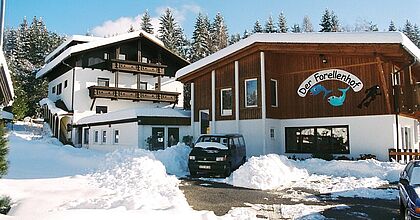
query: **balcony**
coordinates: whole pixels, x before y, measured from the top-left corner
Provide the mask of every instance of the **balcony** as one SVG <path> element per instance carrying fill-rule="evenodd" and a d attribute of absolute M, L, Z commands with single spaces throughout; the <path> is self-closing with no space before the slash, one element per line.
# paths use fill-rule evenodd
<path fill-rule="evenodd" d="M 106 98 L 114 100 L 121 99 L 125 100 L 140 101 L 149 101 L 158 102 L 177 103 L 179 94 L 180 93 L 163 91 L 147 90 L 124 88 L 108 87 L 102 86 L 89 86 L 89 95 L 91 99 L 102 98 Z"/>
<path fill-rule="evenodd" d="M 399 112 L 404 113 L 417 114 L 420 110 L 420 82 L 419 84 L 415 84 L 406 86 L 399 86 L 401 85 L 394 86 L 395 98 L 396 103 L 399 108 Z"/>
<path fill-rule="evenodd" d="M 157 76 L 162 76 L 166 73 L 165 72 L 166 65 L 147 63 L 138 62 L 134 61 L 120 60 L 116 59 L 112 59 L 108 61 L 108 63 L 112 71 L 121 71 L 133 73 L 138 74 L 145 74 Z"/>

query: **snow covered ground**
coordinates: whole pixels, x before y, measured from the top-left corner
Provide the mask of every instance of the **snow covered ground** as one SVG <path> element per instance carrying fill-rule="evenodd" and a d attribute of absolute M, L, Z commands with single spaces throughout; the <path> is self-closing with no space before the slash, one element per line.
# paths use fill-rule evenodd
<path fill-rule="evenodd" d="M 7 195 L 12 198 L 13 206 L 8 216 L 0 216 L 9 219 L 86 219 L 90 218 L 115 219 L 153 218 L 160 219 L 256 219 L 259 204 L 250 204 L 246 207 L 232 209 L 228 214 L 219 217 L 210 211 L 196 211 L 191 208 L 179 187 L 180 181 L 176 178 L 188 175 L 187 159 L 190 151 L 189 147 L 182 145 L 175 146 L 162 151 L 130 150 L 120 150 L 108 154 L 86 149 L 77 149 L 70 146 L 63 146 L 54 138 L 48 137 L 48 130 L 43 131 L 41 127 L 18 123 L 9 135 L 9 158 L 10 164 L 9 173 L 0 182 L 0 195 Z M 251 158 L 228 178 L 211 180 L 249 188 L 268 190 L 290 190 L 290 195 L 296 197 L 299 201 L 316 200 L 315 195 L 308 193 L 298 193 L 297 188 L 303 188 L 322 194 L 326 194 L 335 197 L 358 197 L 392 199 L 397 198 L 397 190 L 384 187 L 390 182 L 397 181 L 399 172 L 403 169 L 403 165 L 372 160 L 362 161 L 325 161 L 317 159 L 311 159 L 303 161 L 294 161 L 282 156 L 272 154 Z M 337 207 L 308 206 L 303 204 L 289 205 L 278 204 L 277 208 L 284 218 L 324 219 L 320 213 L 324 210 Z"/>

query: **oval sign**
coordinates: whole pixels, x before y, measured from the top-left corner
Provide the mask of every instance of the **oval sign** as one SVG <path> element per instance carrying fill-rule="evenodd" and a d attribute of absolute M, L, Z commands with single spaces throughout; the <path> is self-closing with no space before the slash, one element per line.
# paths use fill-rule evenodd
<path fill-rule="evenodd" d="M 361 80 L 356 76 L 344 70 L 336 69 L 328 69 L 330 70 L 325 70 L 319 71 L 314 73 L 310 76 L 304 81 L 302 82 L 297 91 L 298 95 L 301 97 L 305 97 L 306 95 L 312 87 L 321 82 L 329 80 L 336 80 L 345 83 L 351 87 L 354 92 L 358 92 L 363 89 L 363 84 Z"/>

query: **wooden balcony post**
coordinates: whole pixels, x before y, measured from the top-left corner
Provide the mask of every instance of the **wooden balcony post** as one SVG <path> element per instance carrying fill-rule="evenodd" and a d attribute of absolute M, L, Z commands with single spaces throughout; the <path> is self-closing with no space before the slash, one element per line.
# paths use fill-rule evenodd
<path fill-rule="evenodd" d="M 141 78 L 140 74 L 135 75 L 137 76 L 137 89 L 140 89 L 141 79 Z"/>
<path fill-rule="evenodd" d="M 158 76 L 157 79 L 157 85 L 155 89 L 157 91 L 161 91 L 161 76 Z"/>

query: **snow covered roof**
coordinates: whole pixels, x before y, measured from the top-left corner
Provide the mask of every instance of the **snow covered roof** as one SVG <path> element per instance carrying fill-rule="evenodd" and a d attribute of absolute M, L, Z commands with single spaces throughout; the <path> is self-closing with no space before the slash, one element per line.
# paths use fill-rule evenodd
<path fill-rule="evenodd" d="M 99 114 L 85 117 L 78 120 L 75 124 L 90 124 L 100 122 L 106 122 L 120 120 L 137 118 L 138 116 L 149 117 L 170 117 L 185 118 L 189 118 L 191 113 L 192 112 L 180 109 L 164 108 L 138 108 L 134 109 L 129 109 L 111 112 L 103 114 Z"/>
<path fill-rule="evenodd" d="M 90 42 L 76 45 L 72 46 L 68 48 L 50 62 L 46 64 L 36 73 L 36 77 L 39 78 L 43 76 L 50 71 L 56 66 L 69 57 L 74 54 L 83 51 L 111 44 L 118 42 L 136 38 L 136 37 L 143 36 L 159 45 L 165 49 L 163 42 L 158 39 L 154 36 L 146 32 L 142 31 L 137 31 L 112 37 L 106 38 L 99 38 Z"/>
<path fill-rule="evenodd" d="M 407 51 L 417 58 L 416 59 L 420 60 L 420 50 L 410 39 L 400 32 L 333 32 L 325 33 L 314 32 L 310 33 L 260 33 L 254 34 L 213 54 L 187 66 L 177 71 L 176 76 L 177 79 L 186 75 L 205 66 L 223 58 L 255 43 L 344 43 L 374 44 L 381 43 L 393 43 L 402 44 Z"/>
<path fill-rule="evenodd" d="M 7 63 L 3 52 L 0 52 L 0 65 L 3 66 L 4 71 L 6 76 L 6 80 L 10 90 L 11 95 L 12 99 L 15 95 L 14 92 L 13 84 L 11 78 L 10 71 L 9 71 Z M 7 103 L 10 105 L 13 103 Z"/>
<path fill-rule="evenodd" d="M 64 110 L 57 107 L 56 107 L 55 103 L 51 100 L 47 98 L 43 98 L 43 99 L 39 101 L 40 106 L 47 105 L 49 110 L 50 110 L 52 114 L 63 115 L 68 114 L 68 112 Z"/>
<path fill-rule="evenodd" d="M 74 36 L 67 37 L 66 40 L 53 51 L 48 55 L 45 57 L 44 61 L 46 62 L 52 58 L 52 57 L 58 53 L 64 48 L 72 42 L 76 41 L 83 42 L 88 42 L 96 40 L 102 39 L 104 38 L 98 37 L 89 36 L 77 35 L 72 35 Z"/>

